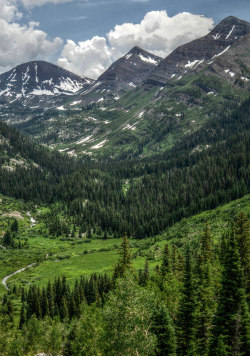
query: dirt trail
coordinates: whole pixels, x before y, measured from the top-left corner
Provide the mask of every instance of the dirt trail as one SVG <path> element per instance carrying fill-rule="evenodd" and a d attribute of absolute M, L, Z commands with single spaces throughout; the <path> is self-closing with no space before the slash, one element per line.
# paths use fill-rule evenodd
<path fill-rule="evenodd" d="M 3 278 L 2 283 L 4 286 L 8 291 L 10 290 L 7 284 L 7 280 L 13 276 L 17 274 L 22 272 L 28 268 L 32 267 L 32 266 L 36 264 L 34 263 L 31 264 L 18 270 L 7 276 Z"/>

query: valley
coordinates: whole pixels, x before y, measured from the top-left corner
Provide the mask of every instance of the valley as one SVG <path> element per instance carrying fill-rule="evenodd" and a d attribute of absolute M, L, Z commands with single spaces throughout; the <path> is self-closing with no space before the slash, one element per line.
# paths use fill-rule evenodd
<path fill-rule="evenodd" d="M 250 198 L 250 23 L 229 15 L 208 34 L 178 47 L 164 59 L 137 46 L 115 61 L 96 79 L 80 76 L 51 63 L 39 60 L 24 63 L 0 75 L 0 353 L 4 356 L 133 356 L 198 356 L 246 356 L 249 348 Z"/>

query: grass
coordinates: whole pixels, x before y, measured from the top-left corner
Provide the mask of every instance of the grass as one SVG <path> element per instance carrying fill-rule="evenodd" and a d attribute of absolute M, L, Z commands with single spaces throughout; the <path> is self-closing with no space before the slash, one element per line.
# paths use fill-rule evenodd
<path fill-rule="evenodd" d="M 118 259 L 118 249 L 122 239 L 109 239 L 105 240 L 96 238 L 89 240 L 77 237 L 69 239 L 54 238 L 44 237 L 40 232 L 43 222 L 38 220 L 41 212 L 46 213 L 49 207 L 39 207 L 32 213 L 38 221 L 36 226 L 30 228 L 30 221 L 26 214 L 26 205 L 20 201 L 11 198 L 1 197 L 2 201 L 0 206 L 3 211 L 19 210 L 23 217 L 20 221 L 20 235 L 21 239 L 28 238 L 29 249 L 13 250 L 9 249 L 5 250 L 0 250 L 0 279 L 22 267 L 37 261 L 37 265 L 7 280 L 10 287 L 15 285 L 20 286 L 27 286 L 31 284 L 37 284 L 41 286 L 45 286 L 49 279 L 54 279 L 55 277 L 65 275 L 72 286 L 75 280 L 83 275 L 89 276 L 93 273 L 103 273 L 112 274 L 114 266 Z M 173 243 L 180 247 L 188 240 L 196 240 L 201 236 L 205 223 L 208 222 L 211 228 L 211 232 L 217 242 L 223 230 L 227 229 L 229 221 L 241 210 L 250 216 L 250 194 L 242 198 L 221 206 L 213 210 L 207 211 L 182 220 L 169 228 L 157 236 L 140 240 L 130 240 L 133 257 L 133 268 L 137 270 L 144 267 L 145 261 L 148 258 L 150 271 L 153 271 L 157 264 L 161 264 L 161 253 L 166 243 Z M 0 226 L 6 226 L 11 218 L 2 216 L 0 220 Z M 0 295 L 5 292 L 4 286 L 0 285 Z M 124 182 L 124 188 L 125 190 L 130 182 Z M 3 202 L 7 204 L 3 208 Z"/>

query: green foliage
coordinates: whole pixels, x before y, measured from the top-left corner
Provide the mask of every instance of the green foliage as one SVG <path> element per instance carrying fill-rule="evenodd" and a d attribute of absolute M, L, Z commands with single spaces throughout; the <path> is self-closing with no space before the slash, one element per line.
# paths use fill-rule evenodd
<path fill-rule="evenodd" d="M 104 320 L 106 332 L 104 336 L 106 351 L 108 355 L 130 355 L 134 354 L 143 355 L 151 355 L 154 349 L 156 340 L 153 334 L 150 333 L 151 326 L 152 310 L 154 303 L 154 295 L 147 290 L 139 288 L 135 280 L 132 276 L 127 274 L 123 279 L 117 280 L 115 291 L 110 294 L 107 302 L 104 308 Z"/>

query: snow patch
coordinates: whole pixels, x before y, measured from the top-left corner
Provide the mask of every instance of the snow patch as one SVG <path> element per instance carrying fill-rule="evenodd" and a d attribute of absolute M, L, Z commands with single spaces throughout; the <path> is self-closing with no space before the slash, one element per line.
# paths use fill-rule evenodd
<path fill-rule="evenodd" d="M 57 110 L 65 111 L 66 109 L 65 110 L 64 106 L 59 106 L 61 107 L 57 107 Z"/>
<path fill-rule="evenodd" d="M 37 83 L 39 82 L 38 78 L 37 69 L 37 63 L 35 63 L 35 72 L 36 76 L 35 79 Z"/>
<path fill-rule="evenodd" d="M 226 52 L 231 46 L 229 45 L 228 47 L 223 50 L 223 51 L 218 54 L 215 55 L 211 58 L 213 59 L 219 56 L 220 56 Z"/>
<path fill-rule="evenodd" d="M 232 28 L 226 37 L 227 40 L 231 35 L 235 27 L 235 26 L 234 24 Z"/>
<path fill-rule="evenodd" d="M 144 114 L 144 111 L 143 111 L 139 114 L 138 118 L 142 118 Z"/>
<path fill-rule="evenodd" d="M 60 83 L 59 85 L 55 85 L 55 88 L 59 88 L 58 89 L 63 91 L 75 93 L 81 89 L 82 89 L 82 85 L 79 82 L 68 77 L 66 78 L 62 77 L 61 79 L 60 77 Z"/>
<path fill-rule="evenodd" d="M 247 82 L 250 80 L 250 79 L 242 76 L 241 75 L 241 79 Z"/>
<path fill-rule="evenodd" d="M 64 152 L 68 150 L 70 148 L 66 148 L 64 149 L 60 149 L 59 152 Z"/>
<path fill-rule="evenodd" d="M 135 124 L 136 126 L 137 122 L 136 121 L 136 123 L 132 125 L 128 124 L 124 127 L 123 126 L 122 130 L 128 129 L 126 130 L 132 130 L 132 131 L 136 130 Z"/>
<path fill-rule="evenodd" d="M 150 57 L 146 57 L 141 54 L 139 54 L 139 56 L 142 61 L 156 65 L 159 63 L 156 61 L 156 60 L 149 56 Z"/>
<path fill-rule="evenodd" d="M 84 138 L 79 141 L 76 142 L 77 145 L 81 144 L 90 140 L 90 138 L 94 135 L 90 135 L 90 136 Z"/>
<path fill-rule="evenodd" d="M 104 140 L 98 144 L 94 146 L 90 147 L 93 149 L 98 149 L 102 147 L 103 147 L 103 145 L 109 140 L 106 139 Z"/>
<path fill-rule="evenodd" d="M 133 82 L 130 82 L 129 85 L 130 86 L 135 88 L 136 86 L 136 84 L 135 86 Z"/>
<path fill-rule="evenodd" d="M 75 150 L 74 150 L 67 152 L 68 155 L 72 157 L 77 157 L 77 153 L 76 155 Z"/>
<path fill-rule="evenodd" d="M 212 36 L 214 39 L 215 40 L 219 39 L 221 36 L 221 34 L 217 33 L 215 34 L 217 35 L 212 35 Z"/>
<path fill-rule="evenodd" d="M 71 103 L 70 106 L 74 106 L 82 102 L 80 101 L 75 101 Z"/>
<path fill-rule="evenodd" d="M 44 95 L 53 96 L 55 93 L 49 90 L 43 89 L 42 90 L 39 86 L 38 89 L 34 89 L 30 94 L 31 95 Z"/>
<path fill-rule="evenodd" d="M 198 60 L 194 60 L 193 62 L 188 61 L 188 62 L 185 66 L 185 68 L 193 68 L 193 66 L 195 70 L 200 64 L 204 62 L 204 59 L 201 60 L 197 59 Z"/>
<path fill-rule="evenodd" d="M 171 79 L 175 77 L 176 75 L 177 74 L 172 74 L 171 77 Z"/>
<path fill-rule="evenodd" d="M 129 54 L 124 57 L 127 59 L 129 59 L 132 55 L 133 54 Z"/>

